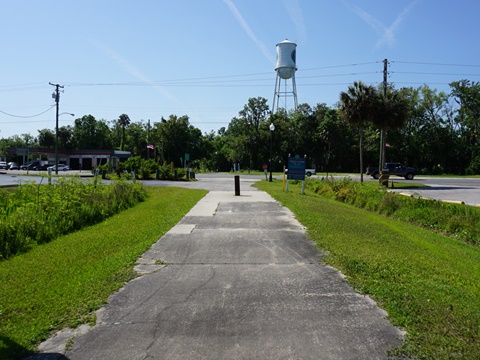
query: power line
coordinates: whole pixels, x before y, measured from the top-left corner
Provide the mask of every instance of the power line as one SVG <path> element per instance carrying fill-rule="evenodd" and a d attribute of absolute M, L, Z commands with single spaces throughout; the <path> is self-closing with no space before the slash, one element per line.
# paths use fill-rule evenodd
<path fill-rule="evenodd" d="M 339 65 L 335 65 L 320 67 L 312 68 L 300 69 L 296 71 L 304 71 L 319 70 L 344 67 L 349 67 L 366 65 L 377 64 L 382 62 L 380 61 L 372 61 L 374 62 L 356 63 Z"/>
<path fill-rule="evenodd" d="M 412 81 L 408 82 L 402 81 L 395 81 L 389 83 L 396 84 L 407 84 L 426 85 L 424 84 L 431 85 L 450 85 L 450 83 L 442 82 L 428 82 L 428 84 L 425 82 L 416 82 Z"/>
<path fill-rule="evenodd" d="M 310 83 L 304 84 L 300 84 L 299 87 L 310 86 L 332 86 L 347 85 L 351 85 L 354 83 L 352 82 L 340 82 L 338 83 L 318 83 L 308 84 Z M 380 82 L 381 81 L 377 81 L 375 82 L 366 82 L 364 83 L 375 84 L 379 84 Z"/>
<path fill-rule="evenodd" d="M 44 83 L 25 83 L 27 84 L 22 84 L 4 85 L 0 85 L 0 92 L 2 92 L 6 90 L 14 91 L 18 90 L 31 89 L 43 89 L 46 87 Z"/>
<path fill-rule="evenodd" d="M 179 85 L 183 85 L 186 81 L 188 85 L 190 81 L 191 82 L 196 82 L 200 80 L 222 79 L 229 78 L 242 77 L 272 74 L 274 72 L 263 72 L 261 73 L 254 73 L 246 74 L 230 75 L 207 77 L 191 78 L 175 79 L 171 79 L 155 81 L 143 82 L 132 82 L 110 83 L 68 83 L 68 86 L 136 86 L 140 85 L 143 86 L 147 86 L 164 85 L 172 83 L 182 83 Z M 270 79 L 252 79 L 248 80 L 239 80 L 242 81 L 267 80 L 272 80 Z"/>
<path fill-rule="evenodd" d="M 203 82 L 198 82 L 195 80 L 187 80 L 185 79 L 172 82 L 167 81 L 145 82 L 115 83 L 95 83 L 79 85 L 76 86 L 143 86 L 150 87 L 159 86 L 180 87 L 184 86 L 197 87 L 240 87 L 253 86 L 257 87 L 270 86 L 271 78 L 258 78 L 256 79 L 222 80 Z M 347 73 L 304 76 L 296 77 L 299 79 L 304 79 L 328 77 L 355 76 L 370 74 L 377 74 L 381 71 L 371 71 L 369 72 Z M 240 84 L 247 82 L 253 82 L 254 81 L 268 81 L 268 84 Z"/>
<path fill-rule="evenodd" d="M 43 90 L 46 88 L 43 86 L 32 86 L 28 87 L 18 87 L 10 88 L 12 89 L 7 88 L 1 89 L 0 87 L 0 92 L 13 92 L 22 91 L 39 90 Z"/>
<path fill-rule="evenodd" d="M 50 119 L 48 120 L 37 120 L 23 121 L 22 124 L 25 123 L 38 123 L 51 122 L 52 120 Z M 18 121 L 0 121 L 0 124 L 18 124 Z"/>
<path fill-rule="evenodd" d="M 432 75 L 451 76 L 480 76 L 480 74 L 457 73 L 444 73 L 424 72 L 412 72 L 396 71 L 392 71 L 391 74 L 407 74 L 426 75 Z"/>
<path fill-rule="evenodd" d="M 367 72 L 351 73 L 331 74 L 319 75 L 309 76 L 305 76 L 297 77 L 297 79 L 305 79 L 312 78 L 327 77 L 346 76 L 354 76 L 370 74 L 377 74 L 381 72 L 379 71 L 370 71 L 372 72 Z"/>
<path fill-rule="evenodd" d="M 10 87 L 15 87 L 26 86 L 30 86 L 37 85 L 35 86 L 42 85 L 46 85 L 43 83 L 25 83 L 27 84 L 22 84 L 6 85 L 0 85 L 0 90 L 1 88 Z"/>
<path fill-rule="evenodd" d="M 217 79 L 223 79 L 255 76 L 262 75 L 270 75 L 275 72 L 261 72 L 259 73 L 255 73 L 206 77 L 175 79 L 151 81 L 147 82 L 140 82 L 96 83 L 67 83 L 67 86 L 144 86 L 170 86 L 199 85 L 204 86 L 218 83 L 237 82 L 262 81 L 271 81 L 271 78 L 262 78 L 244 79 L 211 81 Z M 380 63 L 377 60 L 376 62 L 358 63 L 339 65 L 328 66 L 315 68 L 300 69 L 297 71 L 307 71 L 356 66 L 374 64 Z M 350 73 L 352 74 L 324 75 L 317 76 L 317 77 L 328 76 L 358 75 L 364 73 Z M 256 85 L 260 87 L 264 85 Z M 308 78 L 306 76 L 302 78 Z M 201 82 L 206 80 L 206 82 Z"/>
<path fill-rule="evenodd" d="M 480 68 L 480 65 L 466 64 L 458 64 L 438 63 L 418 62 L 398 61 L 391 61 L 391 63 L 414 64 L 417 65 L 440 66 L 444 66 L 463 67 L 476 67 Z"/>
<path fill-rule="evenodd" d="M 102 86 L 197 86 L 211 87 L 216 86 L 220 87 L 229 86 L 242 86 L 241 82 L 266 81 L 271 81 L 271 78 L 257 78 L 245 79 L 248 77 L 254 77 L 273 74 L 273 72 L 261 72 L 257 73 L 253 73 L 190 78 L 173 79 L 145 82 L 120 82 L 98 83 L 66 83 L 66 86 L 71 87 Z M 25 83 L 27 84 L 9 85 L 0 86 L 0 92 L 5 92 L 22 91 L 40 89 L 44 88 L 43 83 Z M 301 69 L 297 70 L 299 72 L 307 72 L 317 70 L 322 70 L 370 65 L 382 63 L 382 61 L 373 61 L 371 62 L 343 64 Z M 391 61 L 391 63 L 416 65 L 439 66 L 471 67 L 480 68 L 480 65 L 466 64 L 433 63 L 427 62 L 399 61 Z M 377 74 L 381 71 L 372 71 L 370 72 L 360 72 L 333 74 L 328 74 L 297 77 L 302 79 L 319 77 L 352 76 L 356 76 L 368 74 Z M 390 73 L 407 74 L 434 75 L 467 76 L 479 76 L 480 74 L 459 73 L 461 74 L 449 73 L 408 72 L 396 71 Z M 250 84 L 244 86 L 271 86 L 260 84 Z"/>
<path fill-rule="evenodd" d="M 52 105 L 51 107 L 44 111 L 38 114 L 34 115 L 26 116 L 22 116 L 18 115 L 10 114 L 1 110 L 0 109 L 0 113 L 2 113 L 9 116 L 13 117 L 22 118 L 30 118 L 39 116 L 51 110 L 56 105 Z"/>

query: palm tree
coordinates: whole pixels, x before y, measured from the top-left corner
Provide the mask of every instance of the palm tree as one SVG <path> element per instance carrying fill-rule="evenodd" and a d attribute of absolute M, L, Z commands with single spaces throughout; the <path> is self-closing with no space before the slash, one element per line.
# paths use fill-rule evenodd
<path fill-rule="evenodd" d="M 372 121 L 375 117 L 375 112 L 377 101 L 377 93 L 374 87 L 368 86 L 360 81 L 355 83 L 349 87 L 346 92 L 340 92 L 340 105 L 339 109 L 342 117 L 350 124 L 358 125 L 359 129 L 359 140 L 360 162 L 360 171 L 361 181 L 363 184 L 363 135 L 365 122 Z"/>
<path fill-rule="evenodd" d="M 375 114 L 375 116 L 371 119 L 375 126 L 381 130 L 380 152 L 379 169 L 383 169 L 385 164 L 385 150 L 387 129 L 394 130 L 401 128 L 407 119 L 408 113 L 408 104 L 404 96 L 398 91 L 390 88 L 382 94 L 379 93 Z"/>
<path fill-rule="evenodd" d="M 123 114 L 119 116 L 119 118 L 118 122 L 122 128 L 122 129 L 121 150 L 123 151 L 124 150 L 125 136 L 125 129 L 130 123 L 131 122 L 129 117 L 127 114 Z"/>

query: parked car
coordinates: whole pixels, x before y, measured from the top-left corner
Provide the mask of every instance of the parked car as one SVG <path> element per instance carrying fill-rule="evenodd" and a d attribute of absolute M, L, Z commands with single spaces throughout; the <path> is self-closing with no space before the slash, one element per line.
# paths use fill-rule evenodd
<path fill-rule="evenodd" d="M 6 169 L 7 163 L 4 161 L 0 161 L 0 169 Z"/>
<path fill-rule="evenodd" d="M 69 166 L 62 164 L 58 164 L 58 171 L 65 171 L 70 170 Z M 51 166 L 50 166 L 46 169 L 49 170 L 47 169 L 52 169 L 52 171 L 55 171 L 55 165 Z"/>
<path fill-rule="evenodd" d="M 23 170 L 33 170 L 34 168 L 34 167 L 42 165 L 40 161 L 31 161 L 26 163 L 25 163 L 20 166 L 20 169 Z"/>
<path fill-rule="evenodd" d="M 316 175 L 316 169 L 305 169 L 305 175 L 309 177 L 312 175 Z M 285 173 L 287 174 L 288 173 L 288 169 L 285 169 Z"/>
<path fill-rule="evenodd" d="M 48 163 L 50 164 L 46 164 L 33 166 L 32 170 L 39 171 L 46 171 L 49 167 L 53 166 L 54 168 L 55 164 Z"/>
<path fill-rule="evenodd" d="M 19 170 L 19 166 L 18 163 L 14 162 L 9 162 L 6 167 L 6 169 L 11 170 Z"/>

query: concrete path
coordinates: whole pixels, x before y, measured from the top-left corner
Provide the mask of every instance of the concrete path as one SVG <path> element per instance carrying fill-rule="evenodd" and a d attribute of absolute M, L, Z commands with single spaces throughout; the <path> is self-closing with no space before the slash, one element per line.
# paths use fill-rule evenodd
<path fill-rule="evenodd" d="M 130 282 L 110 299 L 108 305 L 98 311 L 97 325 L 75 338 L 69 351 L 59 351 L 61 337 L 54 338 L 42 345 L 45 352 L 66 354 L 64 358 L 75 360 L 110 359 L 276 359 L 387 359 L 387 351 L 401 343 L 402 333 L 386 320 L 386 314 L 369 298 L 356 293 L 347 285 L 339 272 L 321 263 L 321 255 L 306 237 L 302 226 L 291 213 L 262 191 L 243 191 L 241 196 L 234 196 L 233 191 L 211 191 L 173 228 L 146 252 L 139 261 L 137 268 L 143 275 Z"/>

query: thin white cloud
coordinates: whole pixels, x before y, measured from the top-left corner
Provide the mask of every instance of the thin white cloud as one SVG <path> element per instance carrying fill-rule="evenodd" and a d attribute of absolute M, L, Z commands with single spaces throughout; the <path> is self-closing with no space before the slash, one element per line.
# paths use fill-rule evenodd
<path fill-rule="evenodd" d="M 408 5 L 397 17 L 392 24 L 388 27 L 380 21 L 368 13 L 356 6 L 351 6 L 347 4 L 356 14 L 358 16 L 364 20 L 380 37 L 376 44 L 377 48 L 385 44 L 391 47 L 395 45 L 396 41 L 395 32 L 411 9 L 415 6 L 418 1 L 419 0 L 415 0 Z"/>
<path fill-rule="evenodd" d="M 284 0 L 283 3 L 286 8 L 289 15 L 296 27 L 296 30 L 300 40 L 304 42 L 306 41 L 307 33 L 300 5 L 299 0 Z"/>
<path fill-rule="evenodd" d="M 240 13 L 235 5 L 232 0 L 223 0 L 238 22 L 243 29 L 261 51 L 264 56 L 273 64 L 275 64 L 275 58 L 265 45 L 259 40 L 253 31 Z"/>
<path fill-rule="evenodd" d="M 93 45 L 100 49 L 116 62 L 116 63 L 128 73 L 139 80 L 148 84 L 152 86 L 156 90 L 163 96 L 169 100 L 178 104 L 182 105 L 180 101 L 164 88 L 155 83 L 146 76 L 126 59 L 112 49 L 106 46 L 95 41 L 91 41 Z"/>

